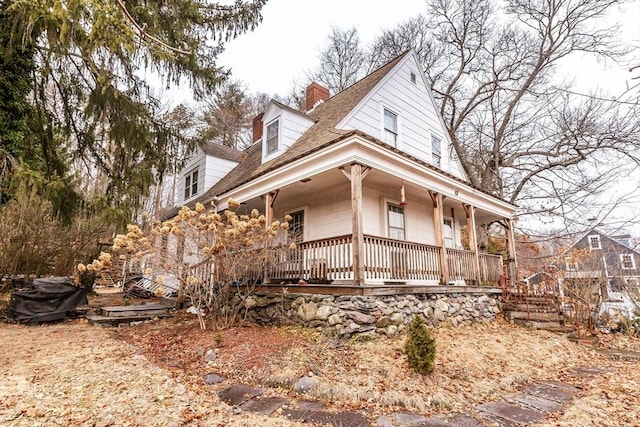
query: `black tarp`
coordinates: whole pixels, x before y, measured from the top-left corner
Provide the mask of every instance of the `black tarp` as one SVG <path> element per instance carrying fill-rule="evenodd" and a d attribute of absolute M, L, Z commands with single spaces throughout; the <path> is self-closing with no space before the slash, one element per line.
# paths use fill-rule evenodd
<path fill-rule="evenodd" d="M 67 319 L 67 314 L 79 306 L 88 304 L 85 289 L 76 286 L 66 277 L 46 277 L 32 280 L 26 289 L 14 289 L 7 311 L 7 316 L 11 319 L 18 321 L 28 321 L 36 323 Z"/>

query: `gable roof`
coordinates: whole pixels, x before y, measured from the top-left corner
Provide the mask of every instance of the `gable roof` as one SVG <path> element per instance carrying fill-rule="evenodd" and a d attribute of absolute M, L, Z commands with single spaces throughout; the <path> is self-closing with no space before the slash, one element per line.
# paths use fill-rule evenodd
<path fill-rule="evenodd" d="M 268 171 L 288 163 L 338 140 L 357 133 L 357 131 L 336 129 L 335 126 L 367 95 L 410 51 L 401 55 L 351 86 L 320 104 L 307 114 L 291 108 L 276 101 L 271 101 L 275 104 L 309 118 L 315 122 L 303 135 L 282 154 L 276 158 L 263 164 L 261 163 L 262 157 L 261 143 L 256 143 L 246 150 L 247 157 L 216 184 L 193 202 L 206 202 L 216 195 L 230 190 Z"/>
<path fill-rule="evenodd" d="M 243 152 L 236 149 L 212 142 L 208 142 L 201 145 L 202 151 L 207 155 L 208 155 L 236 162 L 239 162 L 243 154 Z"/>
<path fill-rule="evenodd" d="M 621 248 L 630 253 L 632 252 L 640 256 L 640 250 L 636 247 L 632 247 L 621 242 L 609 234 L 594 227 L 588 230 L 567 249 L 567 252 L 573 248 L 577 247 L 581 242 L 585 242 L 588 247 L 588 242 L 586 239 L 590 236 L 597 235 L 601 238 L 604 238 L 609 245 L 603 245 L 603 248 L 607 247 L 611 248 L 611 246 Z"/>
<path fill-rule="evenodd" d="M 337 143 L 351 136 L 355 135 L 386 148 L 425 167 L 471 187 L 485 194 L 495 198 L 495 196 L 454 175 L 448 173 L 408 154 L 378 139 L 359 130 L 351 130 L 337 129 L 336 126 L 406 57 L 414 53 L 407 51 L 346 89 L 330 98 L 307 113 L 299 111 L 273 100 L 272 104 L 313 120 L 314 124 L 309 128 L 282 154 L 268 162 L 262 163 L 262 142 L 257 142 L 245 150 L 239 164 L 207 191 L 189 203 L 192 207 L 196 202 L 207 203 L 213 199 L 216 195 L 223 194 L 277 168 L 304 157 L 327 146 Z"/>

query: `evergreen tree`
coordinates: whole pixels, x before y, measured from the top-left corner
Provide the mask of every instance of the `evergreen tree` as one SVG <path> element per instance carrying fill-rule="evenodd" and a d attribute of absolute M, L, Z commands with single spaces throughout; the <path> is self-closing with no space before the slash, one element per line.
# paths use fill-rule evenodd
<path fill-rule="evenodd" d="M 205 0 L 167 0 L 163 1 L 117 0 L 106 2 L 86 0 L 17 0 L 3 8 L 1 27 L 7 51 L 22 51 L 35 68 L 29 76 L 30 80 L 25 92 L 31 91 L 32 117 L 29 122 L 30 132 L 21 144 L 22 149 L 32 151 L 28 157 L 41 159 L 43 167 L 38 170 L 45 182 L 71 182 L 70 169 L 91 177 L 102 196 L 99 204 L 124 221 L 129 219 L 154 183 L 174 162 L 175 145 L 190 142 L 165 121 L 159 98 L 142 76 L 146 73 L 156 75 L 168 87 L 187 81 L 198 100 L 209 95 L 227 78 L 228 71 L 216 66 L 216 59 L 226 42 L 242 33 L 253 29 L 261 19 L 260 11 L 266 0 L 241 1 L 225 6 Z M 19 100 L 23 108 L 27 104 Z"/>

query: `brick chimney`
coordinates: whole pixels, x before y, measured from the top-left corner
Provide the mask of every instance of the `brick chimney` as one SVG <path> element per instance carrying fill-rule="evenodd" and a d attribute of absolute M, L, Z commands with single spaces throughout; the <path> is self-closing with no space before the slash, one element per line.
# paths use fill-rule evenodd
<path fill-rule="evenodd" d="M 318 103 L 326 101 L 329 97 L 329 90 L 326 88 L 315 82 L 312 82 L 306 89 L 306 110 L 309 111 L 315 107 Z"/>
<path fill-rule="evenodd" d="M 259 140 L 262 136 L 263 132 L 263 117 L 264 113 L 261 113 L 257 115 L 257 116 L 253 118 L 253 131 L 252 142 L 254 143 Z"/>

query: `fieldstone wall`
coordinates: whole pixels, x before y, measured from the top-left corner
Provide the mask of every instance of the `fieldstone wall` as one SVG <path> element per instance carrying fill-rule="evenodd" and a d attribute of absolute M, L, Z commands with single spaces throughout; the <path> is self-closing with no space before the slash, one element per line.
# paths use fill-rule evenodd
<path fill-rule="evenodd" d="M 335 332 L 337 336 L 346 338 L 357 335 L 374 336 L 378 335 L 395 336 L 411 322 L 415 314 L 421 314 L 428 325 L 435 326 L 446 322 L 453 326 L 478 322 L 491 322 L 500 311 L 499 295 L 471 293 L 425 294 L 386 296 L 339 296 L 284 293 L 286 294 L 258 294 L 250 296 L 245 300 L 248 320 L 261 324 L 295 325 L 300 324 L 310 327 L 318 327 Z"/>

